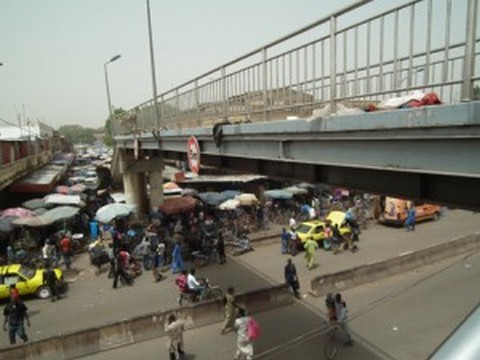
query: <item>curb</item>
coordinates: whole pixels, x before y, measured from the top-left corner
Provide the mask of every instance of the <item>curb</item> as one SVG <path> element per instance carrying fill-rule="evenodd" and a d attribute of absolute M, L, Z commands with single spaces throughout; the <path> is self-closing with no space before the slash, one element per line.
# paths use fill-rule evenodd
<path fill-rule="evenodd" d="M 312 279 L 310 285 L 311 289 L 310 294 L 315 297 L 321 296 L 331 292 L 336 292 L 340 291 L 386 278 L 401 273 L 413 270 L 417 268 L 437 262 L 444 259 L 480 250 L 480 233 L 475 233 L 449 242 L 435 245 L 429 247 L 418 251 L 402 254 L 396 257 L 370 264 L 362 265 L 335 273 L 326 274 L 318 276 Z"/>

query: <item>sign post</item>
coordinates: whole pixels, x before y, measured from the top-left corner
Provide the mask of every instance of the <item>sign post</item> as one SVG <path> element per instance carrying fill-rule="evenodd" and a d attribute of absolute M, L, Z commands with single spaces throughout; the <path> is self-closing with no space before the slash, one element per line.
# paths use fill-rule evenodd
<path fill-rule="evenodd" d="M 191 136 L 188 140 L 187 147 L 187 152 L 188 164 L 191 172 L 197 174 L 199 173 L 200 167 L 200 147 L 198 142 L 195 136 Z"/>

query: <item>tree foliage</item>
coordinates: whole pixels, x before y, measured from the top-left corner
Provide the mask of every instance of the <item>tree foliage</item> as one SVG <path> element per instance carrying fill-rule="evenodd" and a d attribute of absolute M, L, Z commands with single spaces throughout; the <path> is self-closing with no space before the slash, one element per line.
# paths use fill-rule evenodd
<path fill-rule="evenodd" d="M 109 118 L 106 120 L 104 128 L 105 132 L 104 141 L 105 145 L 109 146 L 110 148 L 113 144 L 113 126 L 112 122 L 120 121 L 121 117 L 125 115 L 127 111 L 121 108 L 115 108 L 113 114 L 113 119 Z"/>
<path fill-rule="evenodd" d="M 73 144 L 92 144 L 95 140 L 94 133 L 94 129 L 90 128 L 85 128 L 79 125 L 63 125 L 58 130 L 61 135 L 65 137 L 66 140 Z"/>

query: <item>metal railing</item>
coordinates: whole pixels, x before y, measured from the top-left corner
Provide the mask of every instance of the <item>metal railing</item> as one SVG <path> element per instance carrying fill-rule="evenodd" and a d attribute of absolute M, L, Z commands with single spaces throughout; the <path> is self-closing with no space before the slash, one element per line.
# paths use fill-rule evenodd
<path fill-rule="evenodd" d="M 46 164 L 51 160 L 52 154 L 50 150 L 46 150 L 41 153 L 22 158 L 8 163 L 0 165 L 0 190 L 4 189 L 15 181 L 28 174 L 35 170 L 41 166 Z"/>
<path fill-rule="evenodd" d="M 478 73 L 480 57 L 475 48 L 480 39 L 477 32 L 478 0 L 435 0 L 413 0 L 368 17 L 364 16 L 367 7 L 378 4 L 385 5 L 386 1 L 361 0 L 337 12 L 161 94 L 157 99 L 161 128 L 204 127 L 220 122 L 270 121 L 292 117 L 310 117 L 314 111 L 328 104 L 333 112 L 339 102 L 356 106 L 379 102 L 385 98 L 404 95 L 414 90 L 436 91 L 443 102 L 452 103 L 472 100 L 474 83 L 480 79 Z M 114 128 L 117 135 L 156 129 L 153 103 L 151 99 L 130 110 L 137 115 L 133 124 L 117 123 Z M 352 20 L 362 18 L 361 22 Z"/>

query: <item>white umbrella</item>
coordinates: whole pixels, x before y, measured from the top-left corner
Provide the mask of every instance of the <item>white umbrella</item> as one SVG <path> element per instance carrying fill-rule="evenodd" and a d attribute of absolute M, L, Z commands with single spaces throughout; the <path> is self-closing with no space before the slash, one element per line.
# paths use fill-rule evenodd
<path fill-rule="evenodd" d="M 102 207 L 98 210 L 95 217 L 99 222 L 103 223 L 107 223 L 118 217 L 128 216 L 130 214 L 135 210 L 135 206 L 133 205 L 118 203 L 112 203 L 114 204 L 109 204 Z"/>
<path fill-rule="evenodd" d="M 47 218 L 45 219 L 50 219 L 54 222 L 71 218 L 77 214 L 80 210 L 78 207 L 70 206 L 60 206 L 49 210 L 39 217 Z"/>
<path fill-rule="evenodd" d="M 233 210 L 240 206 L 240 201 L 236 199 L 230 199 L 225 201 L 218 206 L 220 210 Z"/>
<path fill-rule="evenodd" d="M 237 199 L 240 203 L 240 205 L 245 206 L 249 206 L 256 205 L 259 201 L 255 195 L 256 194 L 250 193 L 244 193 L 239 195 L 234 199 Z"/>

